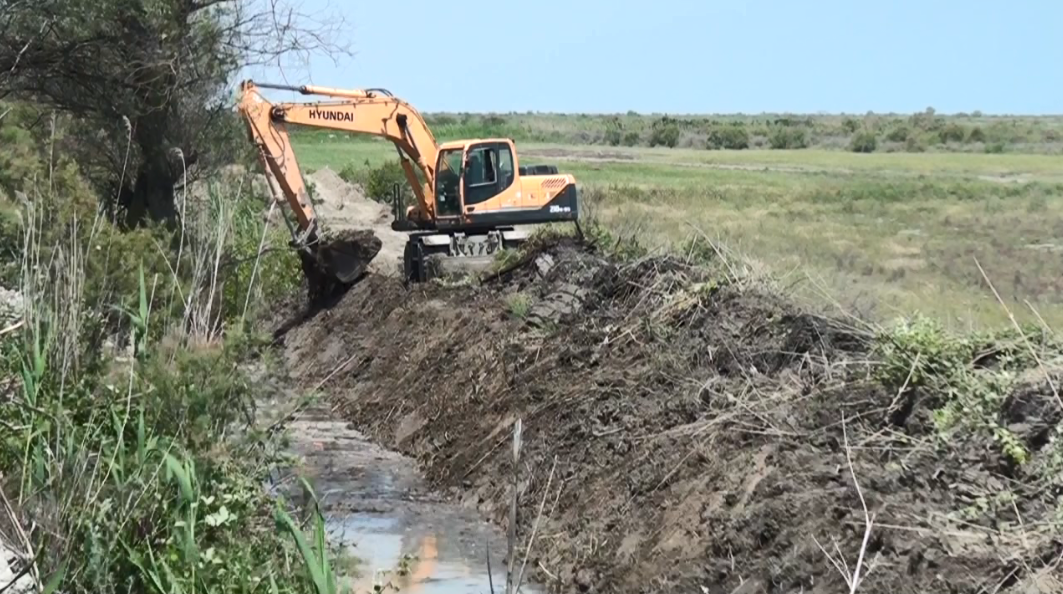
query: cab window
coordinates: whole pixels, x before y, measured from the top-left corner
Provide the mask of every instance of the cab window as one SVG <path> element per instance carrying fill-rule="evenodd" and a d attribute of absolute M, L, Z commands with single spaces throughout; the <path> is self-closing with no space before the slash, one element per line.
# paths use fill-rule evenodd
<path fill-rule="evenodd" d="M 511 149 L 506 145 L 501 145 L 498 149 L 498 159 L 499 175 L 501 179 L 500 190 L 504 190 L 510 186 L 514 178 L 514 167 Z"/>
<path fill-rule="evenodd" d="M 469 186 L 474 186 L 497 183 L 497 169 L 494 152 L 488 147 L 471 149 L 468 153 L 468 162 L 465 170 L 466 182 Z"/>

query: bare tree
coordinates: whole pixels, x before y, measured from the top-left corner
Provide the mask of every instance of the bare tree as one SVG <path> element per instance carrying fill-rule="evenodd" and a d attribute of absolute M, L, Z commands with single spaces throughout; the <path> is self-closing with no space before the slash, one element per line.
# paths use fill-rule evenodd
<path fill-rule="evenodd" d="M 230 91 L 236 75 L 247 66 L 277 63 L 284 58 L 306 59 L 317 52 L 335 56 L 348 52 L 344 44 L 336 42 L 343 21 L 333 15 L 312 15 L 287 0 L 0 0 L 0 98 L 16 99 L 71 114 L 75 122 L 72 144 L 87 175 L 111 196 L 116 196 L 126 222 L 134 226 L 146 220 L 172 221 L 176 218 L 173 187 L 187 170 L 201 171 L 232 155 L 241 132 L 231 113 Z"/>

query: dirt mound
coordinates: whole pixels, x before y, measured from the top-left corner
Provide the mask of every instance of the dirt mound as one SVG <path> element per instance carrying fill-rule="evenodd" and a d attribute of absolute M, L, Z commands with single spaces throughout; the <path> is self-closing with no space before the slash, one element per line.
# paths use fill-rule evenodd
<path fill-rule="evenodd" d="M 548 246 L 524 266 L 484 286 L 422 286 L 407 292 L 396 280 L 372 277 L 352 288 L 342 301 L 286 332 L 287 361 L 310 386 L 322 380 L 343 414 L 376 439 L 418 457 L 431 481 L 503 524 L 511 491 L 510 433 L 517 417 L 523 421 L 521 534 L 529 535 L 538 507 L 546 501 L 529 565 L 538 580 L 558 591 L 655 592 L 841 592 L 849 589 L 842 574 L 864 548 L 862 592 L 1049 592 L 1061 552 L 1058 482 L 1033 481 L 1034 467 L 1053 464 L 1047 443 L 1028 442 L 1035 462 L 1029 470 L 1002 462 L 999 446 L 978 437 L 942 440 L 919 419 L 918 408 L 934 400 L 917 388 L 886 388 L 872 375 L 871 336 L 838 321 L 805 314 L 777 295 L 727 282 L 710 271 L 668 257 L 618 264 L 570 241 Z M 1036 440 L 1045 426 L 1060 431 L 1047 382 L 1033 376 L 1013 390 L 1002 410 Z M 875 520 L 866 542 L 863 499 Z"/>
<path fill-rule="evenodd" d="M 398 276 L 401 272 L 402 256 L 407 237 L 404 233 L 392 230 L 390 226 L 393 216 L 390 207 L 366 197 L 358 186 L 345 181 L 333 170 L 325 167 L 307 176 L 314 186 L 315 211 L 328 228 L 337 230 L 358 229 L 370 230 L 382 242 L 375 260 L 369 264 L 369 271 L 388 276 Z"/>

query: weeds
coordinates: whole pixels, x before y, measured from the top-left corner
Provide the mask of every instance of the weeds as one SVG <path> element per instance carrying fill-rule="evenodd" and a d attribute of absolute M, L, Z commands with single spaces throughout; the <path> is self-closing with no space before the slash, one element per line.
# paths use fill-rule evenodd
<path fill-rule="evenodd" d="M 506 296 L 505 300 L 507 309 L 512 316 L 519 319 L 526 319 L 531 310 L 532 300 L 528 294 L 522 292 L 518 292 Z"/>
<path fill-rule="evenodd" d="M 1029 461 L 1029 453 L 1023 441 L 1009 429 L 1003 418 L 1002 409 L 1009 395 L 1013 393 L 1021 372 L 1035 367 L 1037 361 L 1013 330 L 960 336 L 948 334 L 939 323 L 921 315 L 913 319 L 903 321 L 882 332 L 876 344 L 877 378 L 887 387 L 900 393 L 920 388 L 939 396 L 939 405 L 933 411 L 933 419 L 938 438 L 947 441 L 959 435 L 986 435 L 996 442 L 1002 453 L 1015 464 L 1022 465 Z M 1048 335 L 1041 333 L 1037 348 L 1055 353 L 1056 357 L 1063 355 L 1063 346 L 1053 342 Z"/>
<path fill-rule="evenodd" d="M 259 487 L 274 459 L 247 428 L 253 421 L 255 391 L 242 365 L 260 343 L 242 321 L 249 300 L 253 313 L 293 285 L 299 267 L 274 265 L 259 250 L 262 237 L 270 237 L 261 218 L 262 205 L 238 185 L 211 187 L 191 205 L 178 233 L 155 228 L 122 233 L 90 205 L 89 194 L 73 201 L 44 190 L 22 208 L 18 240 L 3 238 L 18 258 L 21 328 L 0 336 L 0 414 L 5 431 L 0 439 L 0 491 L 10 496 L 16 522 L 25 528 L 40 568 L 38 585 L 67 592 L 260 592 L 321 591 L 289 569 L 294 549 L 270 521 L 275 505 Z M 258 276 L 246 273 L 259 260 Z"/>

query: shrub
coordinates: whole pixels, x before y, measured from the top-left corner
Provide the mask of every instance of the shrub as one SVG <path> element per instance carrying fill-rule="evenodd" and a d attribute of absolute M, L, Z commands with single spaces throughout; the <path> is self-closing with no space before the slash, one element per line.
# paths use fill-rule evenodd
<path fill-rule="evenodd" d="M 965 127 L 960 124 L 952 122 L 945 125 L 939 132 L 940 141 L 943 143 L 956 142 L 963 142 L 967 135 Z"/>
<path fill-rule="evenodd" d="M 910 133 L 909 128 L 905 125 L 901 124 L 890 129 L 886 136 L 886 140 L 893 142 L 906 142 L 909 138 Z"/>
<path fill-rule="evenodd" d="M 1005 152 L 1005 142 L 994 142 L 985 145 L 984 152 L 991 154 L 1001 154 Z"/>
<path fill-rule="evenodd" d="M 850 134 L 854 134 L 858 131 L 860 127 L 860 123 L 855 119 L 851 117 L 846 117 L 842 123 L 842 128 L 846 133 Z"/>
<path fill-rule="evenodd" d="M 680 130 L 677 122 L 668 116 L 664 116 L 653 123 L 650 140 L 650 147 L 663 146 L 671 148 L 675 148 L 678 143 L 680 135 Z"/>
<path fill-rule="evenodd" d="M 750 139 L 748 131 L 745 126 L 737 124 L 730 124 L 728 125 L 720 125 L 714 126 L 710 129 L 706 143 L 707 149 L 719 149 L 740 150 L 749 148 Z"/>
<path fill-rule="evenodd" d="M 623 135 L 623 126 L 618 117 L 613 117 L 606 122 L 605 142 L 611 146 L 617 146 L 621 144 Z"/>
<path fill-rule="evenodd" d="M 806 148 L 808 144 L 807 132 L 804 128 L 785 126 L 774 126 L 769 133 L 769 143 L 772 149 L 799 149 Z"/>
<path fill-rule="evenodd" d="M 641 138 L 638 132 L 633 131 L 629 131 L 623 135 L 623 145 L 630 147 L 636 146 L 641 142 Z"/>
<path fill-rule="evenodd" d="M 901 393 L 901 388 L 926 388 L 928 392 L 943 395 L 932 415 L 938 438 L 947 440 L 960 429 L 990 437 L 1013 463 L 1020 465 L 1027 462 L 1029 454 L 1021 440 L 1000 422 L 1002 406 L 1013 386 L 1017 373 L 1034 365 L 1036 356 L 1026 351 L 1027 341 L 1037 341 L 1040 331 L 1024 332 L 1025 340 L 1020 341 L 1013 330 L 989 335 L 956 336 L 948 334 L 939 322 L 920 316 L 884 331 L 877 337 L 875 348 L 876 359 L 881 362 L 875 374 L 884 385 Z M 989 364 L 976 363 L 977 354 L 992 352 L 994 361 Z"/>
<path fill-rule="evenodd" d="M 403 206 L 412 203 L 413 197 L 413 190 L 410 186 L 403 168 L 398 159 L 392 159 L 376 167 L 372 167 L 367 160 L 360 169 L 351 163 L 343 167 L 339 173 L 340 177 L 348 182 L 360 185 L 368 198 L 390 205 L 392 205 L 394 186 L 398 184 Z"/>
<path fill-rule="evenodd" d="M 915 135 L 909 135 L 905 142 L 905 151 L 914 153 L 925 152 L 926 146 L 924 142 L 920 138 Z"/>
<path fill-rule="evenodd" d="M 969 132 L 966 139 L 968 143 L 984 143 L 986 140 L 986 136 L 984 130 L 979 126 L 974 126 Z"/>
<path fill-rule="evenodd" d="M 851 140 L 849 149 L 853 152 L 862 153 L 873 153 L 877 148 L 877 136 L 873 131 L 867 130 L 863 130 L 854 135 Z"/>

